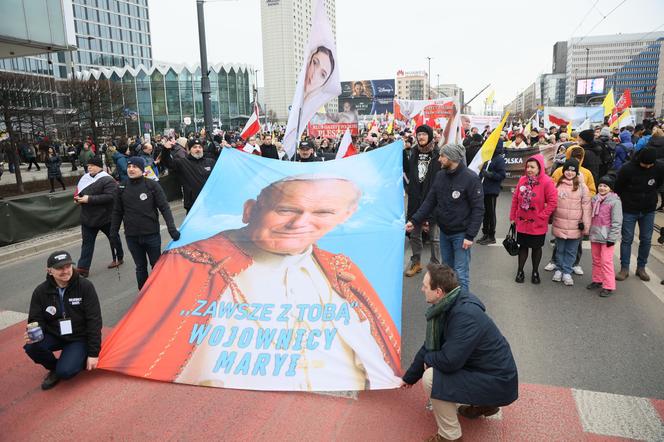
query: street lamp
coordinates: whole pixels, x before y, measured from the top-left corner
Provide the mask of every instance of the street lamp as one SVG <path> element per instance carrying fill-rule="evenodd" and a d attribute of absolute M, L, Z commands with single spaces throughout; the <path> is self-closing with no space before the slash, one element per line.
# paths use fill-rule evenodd
<path fill-rule="evenodd" d="M 205 28 L 204 15 L 204 0 L 196 0 L 197 7 L 198 23 L 199 42 L 201 69 L 201 90 L 204 115 L 204 122 L 206 137 L 210 136 L 212 124 L 212 116 L 210 96 L 211 96 L 211 88 L 209 79 L 209 75 L 207 59 L 207 54 Z"/>
<path fill-rule="evenodd" d="M 432 57 L 426 57 L 428 61 L 428 72 L 427 81 L 428 87 L 427 85 L 428 91 L 428 98 L 431 99 L 430 77 L 431 68 L 430 70 L 431 61 Z"/>

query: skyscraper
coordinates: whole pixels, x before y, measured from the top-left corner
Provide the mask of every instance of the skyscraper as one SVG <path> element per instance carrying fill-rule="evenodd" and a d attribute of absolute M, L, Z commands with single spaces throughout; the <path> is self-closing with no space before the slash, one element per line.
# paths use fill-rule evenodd
<path fill-rule="evenodd" d="M 265 107 L 264 112 L 274 112 L 278 121 L 285 122 L 288 118 L 288 111 L 292 101 L 298 76 L 304 61 L 304 51 L 307 45 L 315 0 L 261 0 L 261 20 L 263 51 L 264 96 Z M 336 36 L 335 0 L 324 0 L 325 7 L 334 35 Z"/>

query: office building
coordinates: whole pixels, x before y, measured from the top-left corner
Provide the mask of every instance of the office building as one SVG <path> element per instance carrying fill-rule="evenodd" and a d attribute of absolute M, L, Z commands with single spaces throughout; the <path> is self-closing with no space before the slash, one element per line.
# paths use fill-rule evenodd
<path fill-rule="evenodd" d="M 428 91 L 430 86 L 427 71 L 408 71 L 398 70 L 396 77 L 396 95 L 398 99 L 419 100 L 427 99 L 434 96 Z"/>

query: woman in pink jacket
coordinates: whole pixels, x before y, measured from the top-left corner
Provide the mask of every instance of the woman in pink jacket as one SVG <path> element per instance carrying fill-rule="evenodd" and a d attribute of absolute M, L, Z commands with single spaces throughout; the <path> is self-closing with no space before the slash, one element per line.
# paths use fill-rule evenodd
<path fill-rule="evenodd" d="M 568 159 L 563 166 L 563 175 L 557 184 L 558 200 L 557 207 L 553 215 L 553 221 L 552 232 L 556 239 L 556 255 L 557 269 L 553 277 L 553 281 L 558 282 L 562 280 L 565 285 L 570 286 L 574 284 L 572 277 L 572 269 L 576 256 L 578 246 L 583 236 L 589 233 L 592 215 L 590 193 L 584 182 L 579 176 L 579 162 L 575 159 Z"/>
<path fill-rule="evenodd" d="M 557 207 L 557 194 L 555 186 L 550 177 L 546 175 L 544 164 L 544 158 L 540 153 L 529 158 L 526 162 L 525 175 L 521 177 L 514 192 L 510 214 L 511 224 L 516 225 L 517 239 L 519 246 L 518 269 L 515 281 L 523 284 L 525 277 L 523 268 L 528 257 L 528 249 L 532 249 L 532 271 L 531 282 L 538 285 L 540 281 L 538 269 L 541 260 L 543 247 L 548 226 L 548 219 Z"/>

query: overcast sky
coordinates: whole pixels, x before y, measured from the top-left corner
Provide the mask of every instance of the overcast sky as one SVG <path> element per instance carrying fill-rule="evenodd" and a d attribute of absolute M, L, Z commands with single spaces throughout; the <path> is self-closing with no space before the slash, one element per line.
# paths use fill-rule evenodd
<path fill-rule="evenodd" d="M 427 56 L 431 57 L 432 86 L 436 85 L 439 75 L 440 83 L 455 83 L 463 87 L 467 101 L 489 82 L 493 86 L 473 103 L 475 111 L 480 111 L 481 99 L 492 89 L 496 90 L 496 105 L 507 104 L 539 74 L 551 72 L 553 44 L 558 41 L 591 35 L 664 31 L 664 0 L 557 0 L 553 2 L 472 0 L 451 1 L 429 0 L 336 0 L 336 22 L 339 66 L 342 80 L 395 78 L 397 70 L 427 70 Z M 260 8 L 260 0 L 212 0 L 205 5 L 209 63 L 230 62 L 251 64 L 260 69 L 258 85 L 262 85 L 262 54 Z M 199 51 L 195 0 L 149 0 L 154 60 L 193 64 L 199 62 Z"/>

